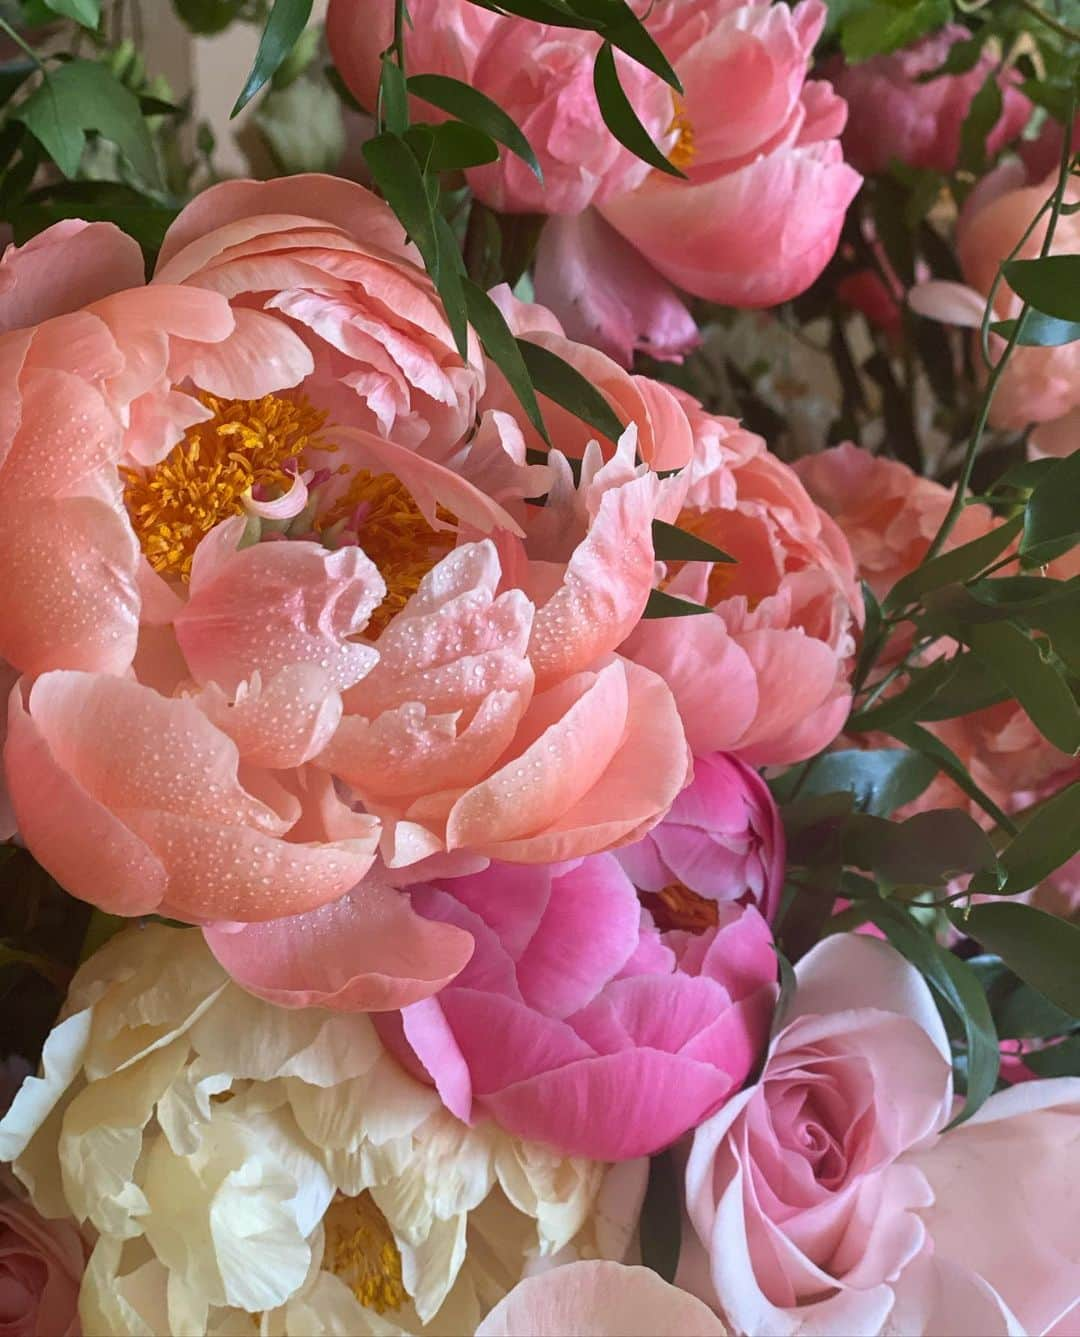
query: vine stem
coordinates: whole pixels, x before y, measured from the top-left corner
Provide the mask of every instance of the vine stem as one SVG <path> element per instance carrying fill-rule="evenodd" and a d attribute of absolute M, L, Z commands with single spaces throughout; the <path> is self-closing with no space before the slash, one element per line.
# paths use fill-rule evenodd
<path fill-rule="evenodd" d="M 991 369 L 980 409 L 948 510 L 923 560 L 930 561 L 940 553 L 967 502 L 966 497 L 996 390 L 1019 338 L 1023 324 L 1030 307 L 1026 301 L 1022 306 L 1002 355 Z M 1064 201 L 1072 155 L 1072 125 L 1075 113 L 1076 96 L 1074 92 L 1069 105 L 1057 183 L 1049 206 L 1050 216 L 1040 253 L 1040 259 L 1049 255 Z M 984 330 L 988 325 L 997 285 L 1001 283 L 1004 267 L 1024 244 L 1048 207 L 1045 203 L 1021 240 L 999 268 L 983 318 Z"/>
<path fill-rule="evenodd" d="M 43 62 L 37 52 L 28 44 L 11 24 L 0 16 L 0 31 L 9 37 L 24 54 L 30 58 L 39 69 L 44 70 Z"/>
<path fill-rule="evenodd" d="M 1080 43 L 1080 30 L 1075 29 L 1048 14 L 1043 10 L 1032 0 L 1016 0 L 1018 6 L 1041 21 L 1047 26 L 1060 35 L 1071 41 Z"/>

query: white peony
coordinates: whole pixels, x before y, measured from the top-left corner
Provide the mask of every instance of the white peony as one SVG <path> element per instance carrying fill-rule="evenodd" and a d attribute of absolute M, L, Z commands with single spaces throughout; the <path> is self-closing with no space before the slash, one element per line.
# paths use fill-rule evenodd
<path fill-rule="evenodd" d="M 87 1221 L 100 1234 L 84 1281 L 81 1310 L 86 1332 L 311 1337 L 316 1334 L 466 1333 L 525 1275 L 575 1257 L 622 1258 L 628 1246 L 644 1186 L 643 1162 L 611 1168 L 510 1138 L 489 1123 L 471 1129 L 446 1112 L 434 1091 L 411 1077 L 385 1050 L 367 1016 L 281 1009 L 248 995 L 229 980 L 196 931 L 153 925 L 127 929 L 81 969 L 43 1055 L 43 1077 L 27 1079 L 0 1127 L 0 1159 L 9 1160 L 43 1214 Z"/>

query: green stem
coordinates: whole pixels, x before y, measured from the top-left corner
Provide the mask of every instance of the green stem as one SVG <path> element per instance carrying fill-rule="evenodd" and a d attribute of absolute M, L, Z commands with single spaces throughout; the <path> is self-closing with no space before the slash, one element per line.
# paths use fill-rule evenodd
<path fill-rule="evenodd" d="M 1031 0 L 1015 0 L 1019 7 L 1038 19 L 1060 35 L 1073 42 L 1080 43 L 1080 30 L 1075 29 L 1049 15 Z"/>
<path fill-rule="evenodd" d="M 0 18 L 0 31 L 7 35 L 35 64 L 40 69 L 44 69 L 43 62 L 38 54 L 5 19 Z"/>

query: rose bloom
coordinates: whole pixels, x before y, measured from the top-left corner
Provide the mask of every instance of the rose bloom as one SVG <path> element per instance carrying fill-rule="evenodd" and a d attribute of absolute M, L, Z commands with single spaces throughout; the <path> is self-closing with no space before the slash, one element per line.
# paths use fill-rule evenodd
<path fill-rule="evenodd" d="M 828 84 L 805 79 L 826 12 L 819 0 L 807 0 L 795 7 L 713 0 L 689 6 L 635 4 L 635 8 L 675 68 L 685 91 L 677 95 L 641 66 L 616 53 L 622 84 L 649 132 L 687 179 L 680 180 L 651 169 L 620 146 L 603 123 L 591 81 L 596 35 L 505 17 L 486 20 L 481 30 L 465 17 L 469 0 L 422 0 L 405 52 L 409 71 L 453 74 L 492 97 L 522 126 L 544 170 L 543 187 L 514 154 L 465 174 L 478 198 L 504 212 L 542 212 L 554 216 L 540 240 L 536 274 L 538 297 L 556 313 L 572 337 L 593 343 L 626 365 L 637 350 L 676 360 L 697 343 L 696 325 L 670 285 L 730 306 L 770 306 L 798 294 L 818 276 L 835 249 L 843 217 L 861 179 L 842 160 L 838 139 L 847 110 Z M 350 89 L 369 107 L 374 105 L 382 50 L 387 46 L 393 5 L 331 0 L 327 29 L 333 58 Z M 414 98 L 418 116 L 431 110 Z"/>
<path fill-rule="evenodd" d="M 470 1122 L 487 1115 L 516 1135 L 535 1138 L 567 1152 L 613 1161 L 655 1152 L 691 1129 L 740 1087 L 763 1049 L 775 996 L 776 964 L 768 926 L 755 908 L 707 899 L 680 887 L 643 900 L 655 910 L 643 912 L 634 887 L 612 855 L 542 869 L 493 864 L 482 874 L 411 888 L 413 907 L 425 917 L 471 932 L 477 946 L 467 967 L 437 996 L 380 1019 L 381 1034 L 401 1057 L 433 1080 L 447 1109 Z"/>
<path fill-rule="evenodd" d="M 1024 175 L 1018 164 L 1005 164 L 972 196 L 961 215 L 957 232 L 958 255 L 967 285 L 935 280 L 918 285 L 911 294 L 911 304 L 918 313 L 943 321 L 977 329 L 981 324 L 987 297 L 1001 262 L 1008 256 L 1051 193 L 1057 175 L 1033 187 L 1019 184 Z M 992 403 L 990 421 L 996 427 L 1018 430 L 1035 423 L 1029 444 L 1037 454 L 1065 456 L 1075 450 L 1080 426 L 1080 346 L 1075 342 L 1053 347 L 1019 347 L 1013 350 Z M 1059 216 L 1050 254 L 1071 254 L 1080 249 L 1080 213 Z M 997 321 L 1017 318 L 1023 303 L 1004 280 L 997 288 L 992 319 Z M 1046 223 L 1040 223 L 1018 252 L 1017 259 L 1031 259 L 1039 256 L 1046 234 Z M 990 335 L 992 357 L 1000 357 L 1006 342 L 997 335 Z M 1066 194 L 1067 203 L 1080 201 L 1080 191 L 1071 186 Z"/>
<path fill-rule="evenodd" d="M 644 1165 L 609 1168 L 511 1138 L 488 1123 L 469 1130 L 442 1108 L 434 1091 L 411 1078 L 383 1048 L 367 1017 L 277 1008 L 250 997 L 229 981 L 196 932 L 154 925 L 122 932 L 84 966 L 73 982 L 63 1018 L 45 1044 L 42 1078 L 28 1079 L 0 1127 L 0 1148 L 43 1212 L 71 1215 L 99 1231 L 80 1302 L 87 1332 L 251 1332 L 252 1315 L 267 1314 L 268 1330 L 306 1337 L 313 1333 L 473 1332 L 481 1318 L 534 1263 L 623 1256 L 644 1187 Z"/>
<path fill-rule="evenodd" d="M 69 1220 L 46 1220 L 30 1204 L 15 1197 L 5 1196 L 0 1186 L 0 1334 L 4 1337 L 80 1337 L 81 1331 L 77 1309 L 79 1290 L 88 1251 L 81 1235 Z"/>
<path fill-rule="evenodd" d="M 539 467 L 526 463 L 523 433 L 506 407 L 476 415 L 487 375 L 474 340 L 462 361 L 431 286 L 388 207 L 359 186 L 318 176 L 267 183 L 232 182 L 200 195 L 169 231 L 153 284 L 3 336 L 24 361 L 10 367 L 9 394 L 23 416 L 3 469 L 10 486 L 82 492 L 12 511 L 17 563 L 2 651 L 26 676 L 12 695 L 5 758 L 8 785 L 22 839 L 64 887 L 112 912 L 236 924 L 274 920 L 327 911 L 355 950 L 323 958 L 316 992 L 342 1006 L 400 1006 L 436 988 L 462 966 L 472 946 L 461 932 L 416 925 L 391 884 L 422 861 L 447 856 L 473 868 L 492 857 L 527 863 L 582 856 L 637 838 L 665 812 L 688 776 L 688 752 L 672 697 L 658 676 L 612 653 L 638 622 L 653 580 L 650 526 L 660 500 L 660 480 L 634 460 L 635 441 L 653 432 L 652 405 L 689 449 L 690 428 L 675 397 L 616 371 L 631 411 L 624 443 L 607 463 L 597 454 L 578 486 L 553 486 L 562 455 Z M 91 245 L 134 246 L 114 233 L 69 232 L 67 223 L 7 258 L 18 315 L 68 297 L 55 282 Z M 75 416 L 83 398 L 96 415 L 82 455 L 56 452 L 54 405 Z M 56 595 L 57 572 L 85 570 L 97 583 Z M 182 317 L 190 321 L 170 345 L 166 332 Z M 71 451 L 84 439 L 64 429 Z M 524 504 L 551 493 L 550 507 Z"/>
<path fill-rule="evenodd" d="M 972 101 L 997 63 L 992 50 L 984 49 L 975 67 L 961 74 L 943 75 L 921 84 L 919 77 L 942 66 L 955 43 L 971 39 L 970 31 L 958 24 L 951 24 L 904 49 L 847 66 L 839 56 L 824 69 L 838 94 L 846 100 L 850 112 L 842 140 L 846 156 L 861 173 L 885 172 L 893 159 L 912 167 L 948 173 L 955 169 L 960 148 L 962 127 Z M 997 75 L 1002 95 L 1002 112 L 987 136 L 986 151 L 991 158 L 1020 135 L 1031 115 L 1033 106 L 1018 88 L 1019 75 L 1014 71 Z"/>
<path fill-rule="evenodd" d="M 708 1254 L 711 1281 L 721 1311 L 737 1331 L 769 1336 L 800 1333 L 903 1334 L 933 1335 L 1045 1333 L 1075 1311 L 1080 1295 L 1080 1258 L 1075 1245 L 1080 1218 L 1068 1168 L 1080 1124 L 1080 1078 L 1029 1082 L 992 1097 L 965 1126 L 942 1132 L 953 1110 L 949 1043 L 928 989 L 919 973 L 886 944 L 867 936 L 843 935 L 820 942 L 796 967 L 798 985 L 786 1023 L 775 1036 L 760 1079 L 697 1131 L 687 1169 L 687 1198 L 691 1221 Z M 1004 1165 L 1023 1166 L 1025 1192 L 1018 1198 Z"/>
<path fill-rule="evenodd" d="M 811 500 L 794 471 L 766 451 L 764 442 L 729 419 L 707 414 L 688 397 L 684 400 L 694 429 L 694 457 L 689 467 L 666 484 L 664 517 L 733 557 L 735 562 L 680 561 L 666 564 L 659 584 L 669 594 L 712 609 L 714 614 L 642 621 L 623 646 L 623 653 L 661 674 L 675 695 L 691 749 L 696 756 L 727 750 L 752 765 L 788 764 L 811 756 L 837 737 L 850 705 L 849 670 L 863 611 L 850 551 L 841 531 Z"/>

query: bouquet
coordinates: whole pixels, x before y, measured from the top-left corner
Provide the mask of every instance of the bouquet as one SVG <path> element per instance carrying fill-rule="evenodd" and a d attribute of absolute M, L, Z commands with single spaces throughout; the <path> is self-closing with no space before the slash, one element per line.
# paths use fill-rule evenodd
<path fill-rule="evenodd" d="M 311 1337 L 675 1335 L 940 1337 L 1080 1332 L 1080 621 L 1080 14 L 1059 0 L 797 0 L 333 0 L 313 19 L 311 0 L 173 0 L 177 18 L 205 41 L 255 29 L 254 64 L 236 74 L 252 176 L 220 171 L 217 130 L 159 76 L 138 3 L 16 0 L 0 6 L 0 212 L 11 239 L 0 261 L 0 991 L 0 1333 L 5 1337 Z"/>

